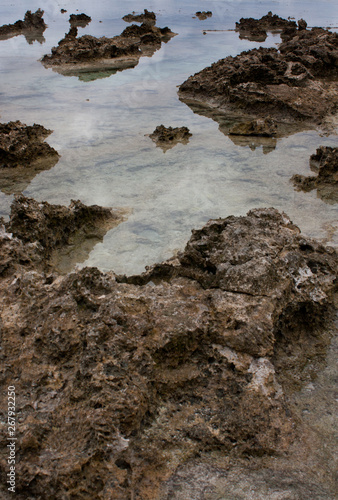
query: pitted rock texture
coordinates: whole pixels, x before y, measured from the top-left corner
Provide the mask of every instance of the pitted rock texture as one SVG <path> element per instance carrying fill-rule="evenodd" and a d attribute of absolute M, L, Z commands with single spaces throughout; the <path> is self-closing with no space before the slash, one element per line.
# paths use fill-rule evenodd
<path fill-rule="evenodd" d="M 173 147 L 178 143 L 187 144 L 189 141 L 189 139 L 192 135 L 187 127 L 166 127 L 163 125 L 159 125 L 161 126 L 157 126 L 153 133 L 148 136 L 160 147 L 165 151 Z"/>
<path fill-rule="evenodd" d="M 212 17 L 212 12 L 210 11 L 197 11 L 195 15 L 197 16 L 199 20 L 205 20 L 210 17 Z"/>
<path fill-rule="evenodd" d="M 133 67 L 137 65 L 141 56 L 150 56 L 161 47 L 162 42 L 167 42 L 175 35 L 168 27 L 162 28 L 156 27 L 149 23 L 143 23 L 141 26 L 135 25 L 128 26 L 121 34 L 112 38 L 103 37 L 99 38 L 89 35 L 85 35 L 81 37 L 77 38 L 77 27 L 72 27 L 64 39 L 60 40 L 58 46 L 52 48 L 51 54 L 45 55 L 40 62 L 46 67 L 52 67 L 61 74 L 68 75 L 76 75 L 84 71 L 101 71 L 107 69 L 123 70 L 129 67 Z"/>
<path fill-rule="evenodd" d="M 283 19 L 277 15 L 273 15 L 271 11 L 260 19 L 248 18 L 241 18 L 239 22 L 236 22 L 236 29 L 240 34 L 240 38 L 245 38 L 251 40 L 264 41 L 267 36 L 267 31 L 280 31 L 282 32 L 295 34 L 298 25 L 293 21 Z M 300 29 L 303 29 L 305 21 L 301 20 L 300 25 Z M 306 29 L 306 22 L 305 27 Z"/>
<path fill-rule="evenodd" d="M 91 21 L 91 17 L 85 14 L 86 13 L 83 13 L 79 14 L 71 14 L 69 18 L 69 22 L 72 28 L 73 27 L 84 27 L 88 25 Z"/>
<path fill-rule="evenodd" d="M 160 498 L 160 485 L 172 476 L 180 465 L 202 453 L 218 454 L 235 460 L 286 453 L 296 434 L 296 425 L 285 398 L 283 386 L 289 375 L 282 370 L 292 351 L 292 375 L 301 382 L 304 364 L 324 349 L 327 341 L 322 331 L 330 317 L 335 288 L 337 257 L 335 251 L 303 237 L 287 216 L 271 208 L 250 211 L 247 216 L 213 220 L 193 234 L 184 251 L 175 258 L 151 268 L 141 276 L 128 277 L 102 273 L 92 267 L 63 276 L 47 276 L 33 263 L 35 239 L 40 237 L 38 230 L 28 243 L 4 230 L 0 233 L 0 252 L 12 258 L 12 264 L 0 273 L 1 361 L 2 391 L 15 384 L 17 411 L 19 415 L 16 495 L 18 499 L 37 498 L 69 499 L 73 498 L 132 499 L 148 500 Z M 9 498 L 5 488 L 7 462 L 3 452 L 0 462 L 2 497 Z M 7 439 L 6 430 L 2 429 L 0 450 L 6 450 Z"/>
<path fill-rule="evenodd" d="M 0 39 L 6 39 L 23 34 L 26 38 L 29 44 L 36 40 L 40 41 L 41 43 L 45 40 L 42 35 L 47 27 L 43 19 L 44 10 L 39 9 L 34 13 L 30 12 L 32 11 L 27 11 L 24 17 L 24 20 L 17 20 L 14 24 L 4 25 L 0 27 Z"/>
<path fill-rule="evenodd" d="M 144 13 L 140 14 L 136 14 L 134 11 L 132 14 L 125 15 L 122 19 L 127 22 L 129 23 L 134 22 L 146 23 L 155 24 L 156 22 L 156 14 L 153 12 L 146 9 L 144 9 Z"/>
<path fill-rule="evenodd" d="M 262 118 L 268 115 L 279 121 L 305 123 L 312 127 L 321 126 L 325 128 L 333 115 L 336 118 L 338 105 L 338 34 L 319 28 L 297 31 L 295 35 L 281 44 L 278 50 L 274 48 L 260 48 L 244 52 L 235 57 L 230 56 L 215 63 L 187 79 L 179 88 L 179 98 L 189 105 L 200 105 L 218 109 L 223 112 Z"/>
<path fill-rule="evenodd" d="M 316 154 L 311 155 L 310 160 L 310 168 L 318 174 L 315 176 L 305 176 L 296 174 L 291 179 L 297 190 L 310 191 L 317 189 L 317 195 L 327 203 L 338 203 L 338 148 L 326 147 L 322 146 L 316 150 Z"/>

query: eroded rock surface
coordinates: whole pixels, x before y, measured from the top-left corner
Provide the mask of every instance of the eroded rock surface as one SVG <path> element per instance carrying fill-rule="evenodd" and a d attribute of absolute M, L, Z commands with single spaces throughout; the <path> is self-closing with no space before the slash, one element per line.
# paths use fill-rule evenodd
<path fill-rule="evenodd" d="M 252 210 L 247 216 L 213 220 L 193 234 L 184 251 L 175 258 L 151 268 L 143 275 L 126 278 L 88 268 L 64 276 L 47 276 L 32 261 L 40 258 L 40 231 L 18 229 L 11 237 L 4 229 L 0 234 L 0 252 L 13 260 L 0 272 L 1 360 L 0 364 L 2 391 L 15 384 L 17 412 L 20 417 L 17 430 L 18 445 L 16 498 L 80 498 L 138 499 L 176 498 L 175 492 L 163 497 L 158 489 L 184 464 L 202 454 L 221 455 L 230 461 L 285 454 L 297 435 L 297 426 L 284 395 L 284 388 L 301 384 L 303 371 L 308 361 L 322 355 L 328 340 L 323 332 L 331 314 L 337 261 L 336 252 L 302 236 L 286 215 L 271 209 Z M 327 471 L 326 476 L 317 475 L 318 488 L 327 489 L 331 479 Z M 0 461 L 1 478 L 6 478 L 7 462 L 2 454 Z M 7 439 L 6 429 L 1 429 L 1 449 L 6 451 Z M 15 209 L 7 230 L 15 226 Z M 9 497 L 2 480 L 3 499 Z"/>
<path fill-rule="evenodd" d="M 161 43 L 169 41 L 175 34 L 168 28 L 160 28 L 144 22 L 141 26 L 137 25 L 132 25 L 128 27 L 119 35 L 112 38 L 103 37 L 99 38 L 89 35 L 85 35 L 81 37 L 77 38 L 77 28 L 72 27 L 69 32 L 59 43 L 57 47 L 52 48 L 51 54 L 43 57 L 41 61 L 45 67 L 53 67 L 54 70 L 62 74 L 70 76 L 81 76 L 82 73 L 99 72 L 106 70 L 120 71 L 137 65 L 141 56 L 152 56 L 154 52 L 161 47 Z"/>
<path fill-rule="evenodd" d="M 153 12 L 146 9 L 144 9 L 144 13 L 140 14 L 136 14 L 134 11 L 132 14 L 125 15 L 122 19 L 127 22 L 129 23 L 134 22 L 146 23 L 155 24 L 156 22 L 156 14 Z"/>
<path fill-rule="evenodd" d="M 69 20 L 71 27 L 84 27 L 88 25 L 91 21 L 91 17 L 85 14 L 86 13 L 83 13 L 79 14 L 71 14 Z"/>
<path fill-rule="evenodd" d="M 322 146 L 317 149 L 316 154 L 311 155 L 310 160 L 310 168 L 318 174 L 315 176 L 305 176 L 296 174 L 291 178 L 297 190 L 302 190 L 307 192 L 317 188 L 317 195 L 322 199 L 328 203 L 338 203 L 338 148 L 326 147 Z"/>
<path fill-rule="evenodd" d="M 19 121 L 0 124 L 0 189 L 7 194 L 17 193 L 26 188 L 29 183 L 35 176 L 39 172 L 53 167 L 59 159 L 59 153 L 43 140 L 53 132 L 36 123 L 32 126 L 27 126 Z"/>
<path fill-rule="evenodd" d="M 28 43 L 33 43 L 33 41 L 37 40 L 41 43 L 46 40 L 42 35 L 47 27 L 43 19 L 44 10 L 39 9 L 34 13 L 30 12 L 32 11 L 27 11 L 24 17 L 24 20 L 17 20 L 14 24 L 4 25 L 0 27 L 0 39 L 7 39 L 16 36 L 20 35 L 24 35 Z"/>
<path fill-rule="evenodd" d="M 275 120 L 290 123 L 298 122 L 312 127 L 328 125 L 332 117 L 337 115 L 338 97 L 338 34 L 319 28 L 296 31 L 292 37 L 281 44 L 278 50 L 274 48 L 260 48 L 244 52 L 235 57 L 230 56 L 215 63 L 189 78 L 179 88 L 180 99 L 189 105 L 199 105 L 215 108 L 222 112 L 261 118 L 270 115 Z"/>
<path fill-rule="evenodd" d="M 165 127 L 164 124 L 156 127 L 155 131 L 151 134 L 149 136 L 155 143 L 165 151 L 173 147 L 178 143 L 187 144 L 189 141 L 189 139 L 192 135 L 187 127 Z"/>
<path fill-rule="evenodd" d="M 249 122 L 242 122 L 235 125 L 229 130 L 229 135 L 252 136 L 273 137 L 277 135 L 277 126 L 276 122 L 269 117 L 263 119 L 253 120 Z"/>
<path fill-rule="evenodd" d="M 265 41 L 268 31 L 287 33 L 295 33 L 297 26 L 296 22 L 282 18 L 277 15 L 273 15 L 271 11 L 260 19 L 248 18 L 241 18 L 239 22 L 236 22 L 236 29 L 240 34 L 240 38 L 244 38 L 255 41 Z M 306 21 L 300 20 L 300 29 L 305 29 L 307 24 L 305 22 L 305 28 L 303 23 Z"/>

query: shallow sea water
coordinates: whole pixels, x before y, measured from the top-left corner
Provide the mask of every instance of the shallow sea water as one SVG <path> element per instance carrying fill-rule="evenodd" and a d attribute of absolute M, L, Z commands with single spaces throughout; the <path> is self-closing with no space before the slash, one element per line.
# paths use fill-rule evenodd
<path fill-rule="evenodd" d="M 316 191 L 309 193 L 296 192 L 289 180 L 294 173 L 310 175 L 309 158 L 320 145 L 337 146 L 337 135 L 322 136 L 316 131 L 300 132 L 277 141 L 276 147 L 269 152 L 260 147 L 239 146 L 221 132 L 217 123 L 209 118 L 196 114 L 178 99 L 177 88 L 187 77 L 221 58 L 260 46 L 276 46 L 280 40 L 279 36 L 270 34 L 264 43 L 241 40 L 233 30 L 240 17 L 260 17 L 270 11 L 284 17 L 304 18 L 310 26 L 324 26 L 335 30 L 338 25 L 338 6 L 335 0 L 315 1 L 190 1 L 118 2 L 114 0 L 46 2 L 31 1 L 28 5 L 22 0 L 9 3 L 0 0 L 1 24 L 10 23 L 23 18 L 27 9 L 43 8 L 48 27 L 44 34 L 45 42 L 29 44 L 23 36 L 0 41 L 0 107 L 1 121 L 19 120 L 27 124 L 39 123 L 55 132 L 46 141 L 62 155 L 59 161 L 52 169 L 38 174 L 24 191 L 25 195 L 41 201 L 68 205 L 71 199 L 80 199 L 83 203 L 125 208 L 131 212 L 127 220 L 107 233 L 102 243 L 97 244 L 83 264 L 119 273 L 132 274 L 142 272 L 146 266 L 167 258 L 185 245 L 192 228 L 199 228 L 210 218 L 243 215 L 252 208 L 273 206 L 286 212 L 306 235 L 323 239 L 330 244 L 337 245 L 338 209 L 317 198 Z M 71 13 L 84 12 L 92 17 L 92 22 L 85 28 L 79 28 L 79 35 L 112 36 L 119 34 L 128 24 L 121 19 L 124 14 L 145 9 L 157 12 L 157 26 L 168 26 L 178 34 L 151 57 L 143 57 L 137 66 L 104 78 L 87 81 L 61 75 L 42 66 L 39 59 L 50 51 L 69 29 L 68 18 Z M 146 136 L 162 123 L 166 126 L 187 126 L 193 135 L 187 145 L 180 144 L 164 153 Z M 0 193 L 0 215 L 7 216 L 13 197 Z M 213 16 L 204 21 L 192 18 L 197 10 L 212 10 Z M 61 8 L 68 9 L 66 14 L 59 13 Z"/>

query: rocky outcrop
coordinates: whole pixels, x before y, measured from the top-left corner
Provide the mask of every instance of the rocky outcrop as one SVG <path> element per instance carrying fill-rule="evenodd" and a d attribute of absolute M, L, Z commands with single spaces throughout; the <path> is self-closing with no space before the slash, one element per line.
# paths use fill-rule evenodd
<path fill-rule="evenodd" d="M 16 208 L 7 229 L 16 228 L 12 236 L 3 230 L 0 234 L 0 253 L 10 255 L 13 263 L 0 273 L 1 357 L 1 382 L 3 391 L 15 384 L 16 410 L 21 420 L 17 428 L 18 448 L 16 495 L 19 500 L 28 496 L 60 499 L 73 497 L 123 499 L 177 498 L 172 495 L 160 497 L 159 488 L 179 467 L 202 455 L 222 456 L 234 460 L 285 454 L 297 435 L 297 425 L 283 390 L 301 384 L 303 370 L 309 359 L 324 355 L 327 339 L 322 333 L 332 308 L 337 260 L 335 251 L 303 237 L 287 216 L 272 209 L 252 210 L 247 216 L 213 220 L 193 234 L 184 251 L 175 258 L 151 268 L 141 276 L 127 277 L 104 274 L 90 267 L 63 277 L 47 275 L 33 265 L 34 251 L 46 238 L 43 230 L 22 230 L 16 223 Z M 7 462 L 0 456 L 2 498 L 10 498 L 5 491 Z M 3 426 L 0 444 L 6 449 L 8 438 Z M 317 476 L 325 488 L 329 478 Z M 49 246 L 60 238 L 51 238 Z M 47 211 L 42 205 L 41 216 Z"/>
<path fill-rule="evenodd" d="M 159 28 L 148 23 L 144 23 L 140 26 L 136 25 L 132 25 L 128 27 L 119 35 L 112 38 L 103 37 L 99 38 L 89 35 L 85 35 L 81 37 L 77 38 L 77 29 L 73 27 L 59 43 L 57 47 L 52 48 L 52 53 L 43 57 L 41 61 L 45 67 L 51 67 L 56 71 L 62 74 L 70 76 L 79 76 L 84 72 L 98 72 L 106 70 L 123 70 L 137 65 L 141 56 L 150 56 L 161 47 L 161 43 L 169 41 L 175 34 L 168 28 Z"/>
<path fill-rule="evenodd" d="M 35 176 L 39 172 L 51 168 L 56 164 L 59 159 L 59 153 L 43 140 L 53 132 L 38 124 L 31 126 L 27 126 L 19 121 L 0 124 L 0 189 L 7 194 L 17 193 L 23 190 Z"/>
<path fill-rule="evenodd" d="M 127 22 L 130 23 L 135 22 L 146 23 L 155 24 L 156 22 L 156 17 L 155 13 L 146 9 L 144 9 L 144 13 L 140 14 L 136 14 L 134 11 L 132 14 L 125 15 L 122 19 Z"/>
<path fill-rule="evenodd" d="M 205 20 L 210 17 L 212 17 L 212 12 L 210 11 L 197 11 L 195 15 L 197 16 L 199 20 Z"/>
<path fill-rule="evenodd" d="M 293 37 L 280 45 L 279 50 L 272 48 L 260 48 L 244 52 L 235 57 L 230 56 L 215 63 L 211 66 L 188 78 L 179 88 L 179 98 L 189 105 L 204 106 L 235 115 L 263 118 L 269 115 L 275 120 L 287 123 L 301 123 L 313 127 L 329 127 L 330 116 L 337 114 L 338 98 L 337 72 L 338 68 L 338 34 L 319 28 L 297 31 Z"/>
<path fill-rule="evenodd" d="M 23 35 L 25 36 L 28 43 L 33 43 L 33 41 L 38 40 L 41 44 L 44 40 L 43 33 L 47 27 L 43 19 L 44 10 L 39 9 L 34 13 L 30 12 L 32 11 L 27 11 L 24 17 L 24 20 L 17 20 L 14 24 L 4 25 L 0 27 L 0 39 L 6 39 L 10 38 L 14 36 Z"/>
<path fill-rule="evenodd" d="M 84 27 L 88 25 L 91 21 L 91 17 L 85 14 L 86 13 L 83 13 L 79 14 L 71 14 L 69 20 L 71 27 Z"/>
<path fill-rule="evenodd" d="M 302 190 L 306 192 L 317 189 L 317 196 L 327 203 L 338 203 L 338 148 L 326 147 L 322 146 L 316 150 L 316 154 L 311 155 L 310 160 L 310 168 L 318 174 L 315 176 L 305 176 L 296 174 L 291 179 L 297 190 Z"/>
<path fill-rule="evenodd" d="M 283 19 L 277 15 L 273 15 L 271 11 L 260 19 L 248 18 L 241 18 L 239 22 L 236 22 L 236 31 L 240 32 L 240 37 L 254 41 L 265 41 L 268 31 L 278 32 L 290 34 L 291 33 L 295 34 L 298 25 L 293 21 Z M 300 29 L 304 29 L 304 21 L 301 19 L 299 27 Z M 306 29 L 306 22 L 305 27 Z"/>
<path fill-rule="evenodd" d="M 166 127 L 163 125 L 159 125 L 161 126 L 157 126 L 153 133 L 148 136 L 155 142 L 157 146 L 162 148 L 164 152 L 169 149 L 170 149 L 179 143 L 186 144 L 189 142 L 189 139 L 192 135 L 187 127 Z"/>

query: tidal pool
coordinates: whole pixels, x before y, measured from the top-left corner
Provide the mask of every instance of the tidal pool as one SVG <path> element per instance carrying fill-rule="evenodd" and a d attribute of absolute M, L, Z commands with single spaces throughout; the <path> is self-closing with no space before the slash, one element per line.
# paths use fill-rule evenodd
<path fill-rule="evenodd" d="M 38 173 L 23 193 L 40 201 L 69 205 L 70 199 L 80 199 L 83 203 L 125 208 L 130 214 L 126 221 L 107 233 L 102 242 L 96 245 L 83 265 L 96 266 L 102 270 L 130 274 L 142 272 L 146 266 L 167 258 L 185 245 L 192 228 L 199 228 L 210 218 L 245 214 L 250 208 L 273 206 L 286 212 L 305 234 L 321 239 L 332 245 L 337 245 L 338 214 L 335 206 L 324 203 L 314 191 L 310 193 L 296 192 L 289 179 L 296 173 L 310 175 L 309 158 L 320 145 L 337 146 L 337 135 L 324 136 L 316 131 L 299 132 L 265 145 L 236 144 L 221 132 L 215 121 L 195 113 L 178 99 L 177 88 L 187 77 L 223 57 L 261 46 L 276 46 L 280 40 L 279 35 L 270 34 L 264 43 L 241 40 L 233 30 L 240 17 L 260 17 L 270 11 L 284 17 L 304 18 L 310 26 L 319 25 L 336 30 L 338 25 L 338 8 L 335 0 L 326 0 L 319 5 L 314 1 L 212 1 L 206 5 L 214 14 L 203 22 L 193 16 L 196 11 L 206 10 L 205 2 L 156 1 L 142 4 L 136 1 L 119 2 L 115 0 L 81 1 L 47 1 L 42 5 L 35 0 L 28 5 L 22 0 L 9 5 L 0 4 L 1 23 L 11 23 L 23 18 L 27 7 L 33 11 L 40 7 L 45 10 L 44 18 L 49 27 L 44 33 L 45 42 L 28 44 L 24 36 L 0 41 L 1 121 L 19 120 L 27 124 L 38 123 L 55 131 L 46 141 L 62 155 L 59 161 L 52 169 Z M 79 28 L 79 35 L 112 36 L 120 34 L 127 25 L 121 16 L 145 8 L 157 12 L 157 26 L 168 26 L 178 35 L 165 44 L 151 57 L 142 57 L 137 66 L 112 74 L 105 72 L 80 78 L 76 76 L 64 76 L 42 66 L 39 59 L 50 51 L 69 29 L 68 18 L 71 13 L 84 12 L 93 18 L 86 28 Z M 167 126 L 187 126 L 193 134 L 187 145 L 179 144 L 164 153 L 147 136 L 160 124 Z M 8 216 L 12 196 L 0 193 L 0 215 Z M 61 7 L 69 11 L 61 15 Z"/>

